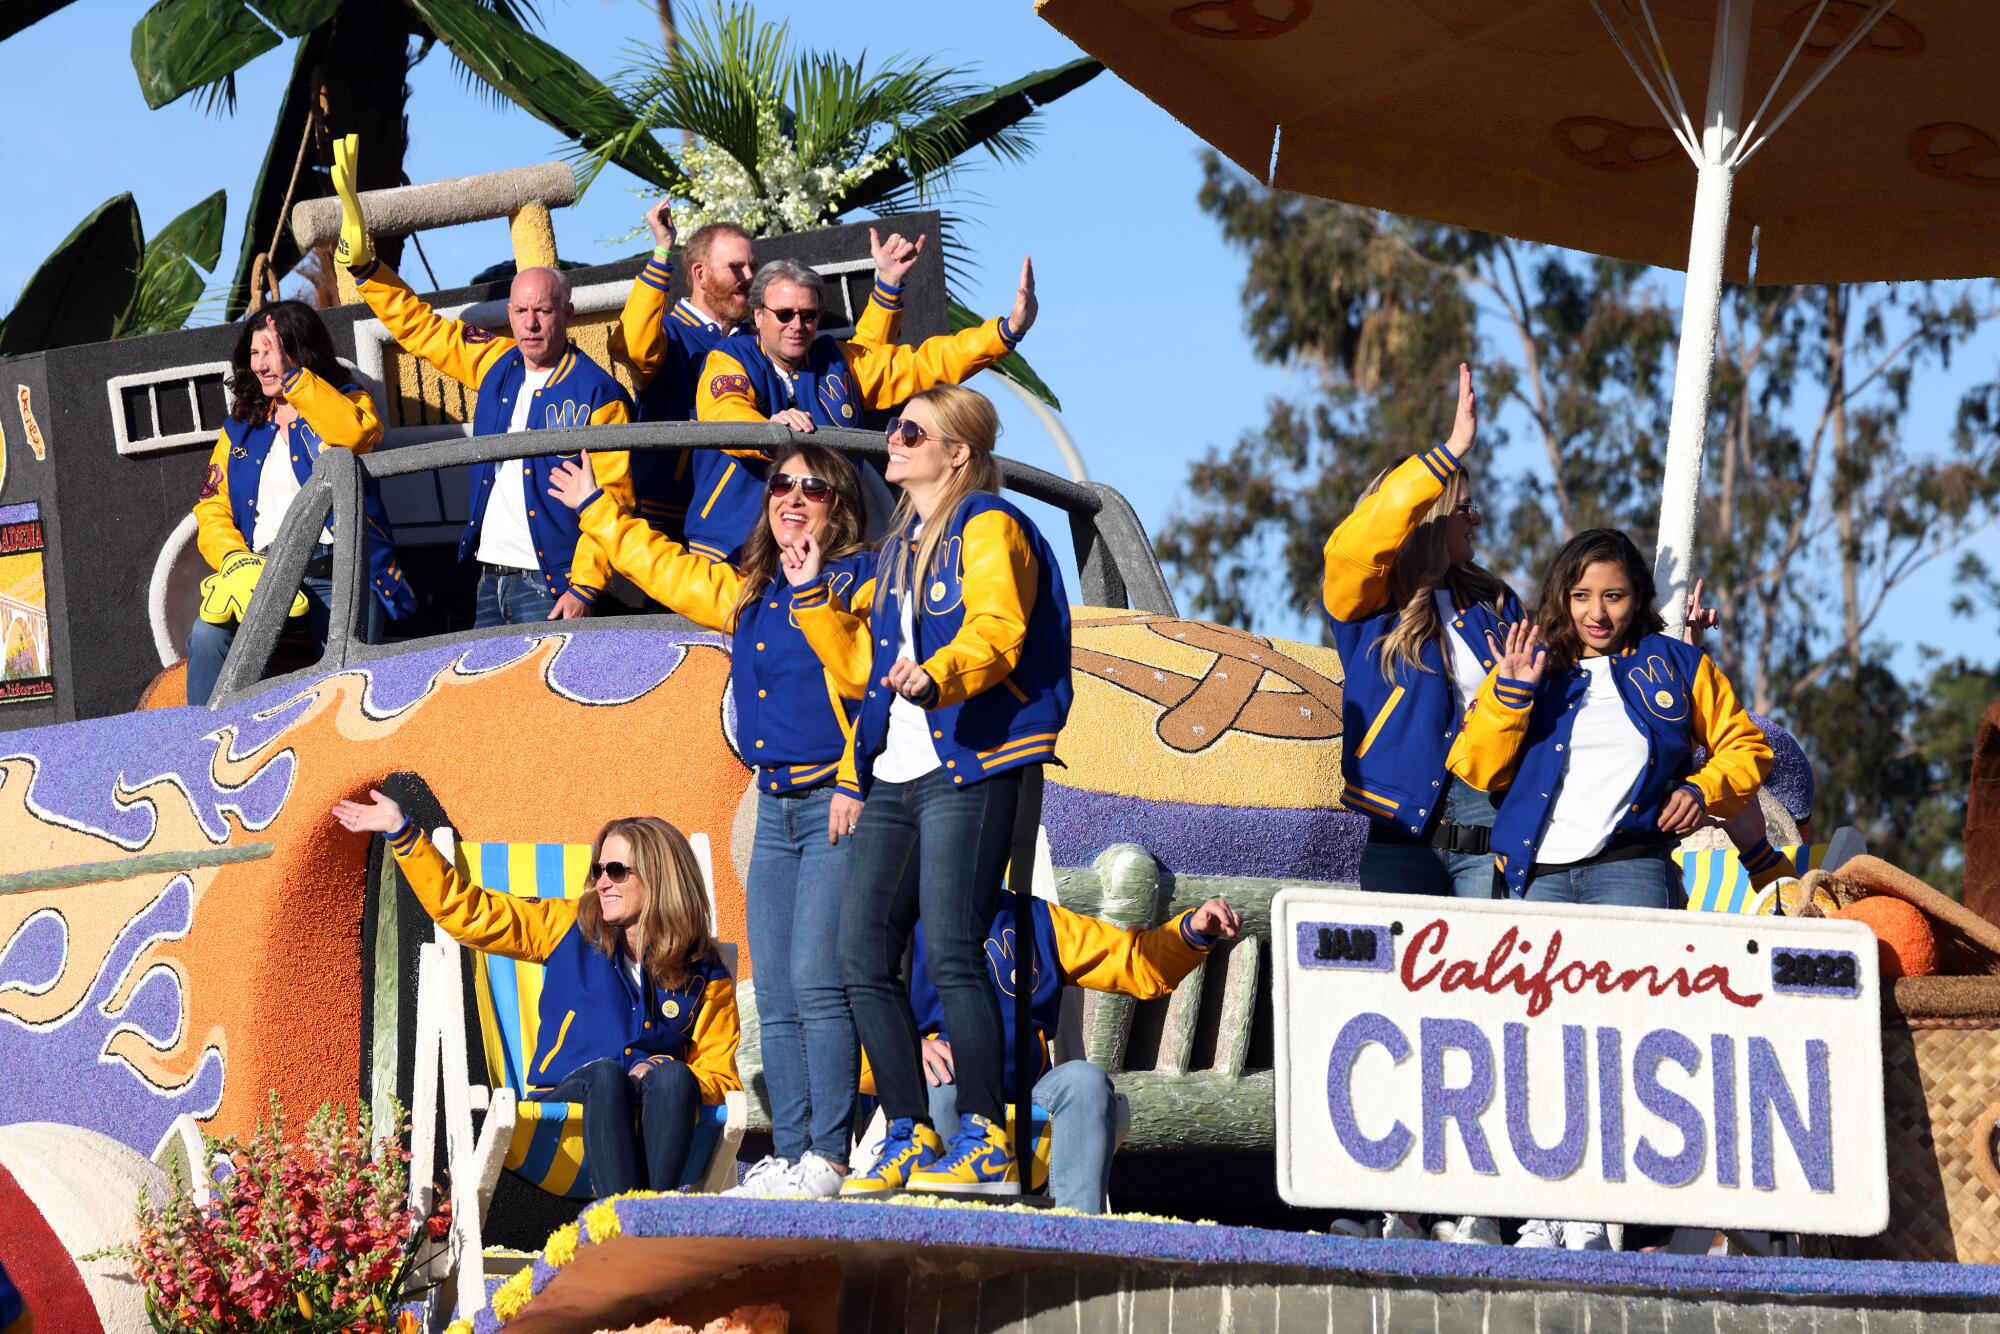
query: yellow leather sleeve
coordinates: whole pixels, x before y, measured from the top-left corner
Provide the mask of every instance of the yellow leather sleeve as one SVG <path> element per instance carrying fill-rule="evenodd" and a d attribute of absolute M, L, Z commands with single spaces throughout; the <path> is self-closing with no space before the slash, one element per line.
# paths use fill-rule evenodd
<path fill-rule="evenodd" d="M 1772 763 L 1773 753 L 1767 739 L 1738 702 L 1730 682 L 1709 656 L 1703 653 L 1690 692 L 1697 742 L 1709 751 L 1705 765 L 1687 780 L 1701 791 L 1708 813 L 1723 819 L 1737 813 L 1753 799 Z"/>
<path fill-rule="evenodd" d="M 1180 913 L 1161 926 L 1136 932 L 1049 903 L 1060 967 L 1067 982 L 1084 988 L 1150 1000 L 1168 995 L 1209 953 L 1187 943 L 1181 932 L 1181 923 L 1190 913 Z"/>
<path fill-rule="evenodd" d="M 921 665 L 938 685 L 937 705 L 958 704 L 1007 680 L 1019 662 L 1037 590 L 1038 565 L 1025 533 L 1010 514 L 991 509 L 970 519 L 962 528 L 961 585 L 964 608 L 960 629 L 954 638 Z"/>
<path fill-rule="evenodd" d="M 793 598 L 792 609 L 800 629 L 822 663 L 835 689 L 846 699 L 862 699 L 867 688 L 873 664 L 873 646 L 869 616 L 875 594 L 875 581 L 872 577 L 856 588 L 851 606 L 823 584 Z"/>
<path fill-rule="evenodd" d="M 220 433 L 210 456 L 209 470 L 218 480 L 214 493 L 200 495 L 192 508 L 197 522 L 197 546 L 204 559 L 215 569 L 220 570 L 226 557 L 234 553 L 250 550 L 249 543 L 236 526 L 228 482 L 230 444 L 226 433 Z"/>
<path fill-rule="evenodd" d="M 1447 769 L 1480 791 L 1492 792 L 1511 783 L 1524 744 L 1533 703 L 1533 692 L 1518 682 L 1500 678 L 1496 672 L 1487 674 L 1448 756 Z"/>
<path fill-rule="evenodd" d="M 348 449 L 358 454 L 369 453 L 382 440 L 383 428 L 371 395 L 363 387 L 346 394 L 305 367 L 300 367 L 288 376 L 283 395 L 327 445 Z"/>
<path fill-rule="evenodd" d="M 999 334 L 997 318 L 957 333 L 933 337 L 914 348 L 892 343 L 870 346 L 853 339 L 841 343 L 859 396 L 870 408 L 893 409 L 917 393 L 942 383 L 959 383 L 1007 356 L 1010 350 Z"/>
<path fill-rule="evenodd" d="M 613 360 L 625 364 L 631 371 L 635 390 L 648 386 L 664 363 L 670 344 L 663 325 L 673 298 L 669 292 L 647 281 L 649 275 L 662 282 L 668 280 L 655 261 L 649 260 L 634 281 L 618 322 L 610 332 L 610 355 Z"/>
<path fill-rule="evenodd" d="M 698 378 L 696 401 L 696 420 L 701 421 L 764 422 L 769 418 L 758 402 L 750 379 L 741 361 L 717 349 L 709 353 Z M 717 381 L 732 382 L 729 387 L 716 392 Z"/>
<path fill-rule="evenodd" d="M 475 390 L 488 369 L 514 345 L 514 340 L 441 316 L 419 297 L 387 265 L 377 264 L 357 286 L 364 300 L 399 346 L 465 386 Z"/>
<path fill-rule="evenodd" d="M 1405 460 L 1335 528 L 1324 546 L 1322 602 L 1325 612 L 1336 621 L 1353 621 L 1378 612 L 1388 604 L 1389 574 L 1397 554 L 1443 491 L 1446 478 L 1460 466 L 1449 450 L 1439 446 Z"/>
<path fill-rule="evenodd" d="M 895 342 L 900 328 L 901 309 L 891 309 L 885 306 L 871 293 L 849 342 L 866 347 L 886 346 Z"/>
<path fill-rule="evenodd" d="M 400 846 L 392 840 L 389 845 L 417 898 L 436 923 L 463 946 L 528 962 L 542 962 L 548 958 L 576 920 L 574 899 L 533 899 L 489 891 L 469 882 L 421 832 Z"/>
<path fill-rule="evenodd" d="M 689 1040 L 686 1063 L 700 1087 L 704 1102 L 718 1104 L 723 1102 L 727 1093 L 741 1090 L 742 1085 L 736 1066 L 736 1055 L 740 1039 L 740 1022 L 734 982 L 725 975 L 710 981 L 705 988 L 702 1005 Z"/>
<path fill-rule="evenodd" d="M 610 566 L 662 604 L 711 630 L 727 632 L 733 628 L 734 611 L 742 592 L 743 578 L 733 566 L 699 557 L 657 531 L 623 506 L 608 491 L 594 498 L 579 514 L 582 532 L 599 551 L 607 553 Z"/>
<path fill-rule="evenodd" d="M 587 533 L 580 533 L 572 555 L 570 577 L 571 587 L 587 590 L 579 595 L 590 601 L 608 585 L 612 564 L 605 549 Z M 598 486 L 622 509 L 635 508 L 636 502 L 630 475 L 628 451 L 593 451 L 590 455 L 592 475 Z M 592 425 L 624 424 L 630 421 L 630 412 L 624 400 L 615 400 L 599 407 L 592 413 Z M 560 503 L 549 497 L 540 497 L 547 503 Z M 537 498 L 530 497 L 531 508 Z"/>

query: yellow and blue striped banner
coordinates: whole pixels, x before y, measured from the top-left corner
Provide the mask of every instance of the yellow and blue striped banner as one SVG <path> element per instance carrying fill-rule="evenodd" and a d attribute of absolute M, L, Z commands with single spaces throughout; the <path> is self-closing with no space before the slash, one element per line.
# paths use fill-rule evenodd
<path fill-rule="evenodd" d="M 1749 912 L 1757 894 L 1735 848 L 1689 852 L 1675 851 L 1673 857 L 1682 866 L 1688 910 L 1740 914 Z M 1775 850 L 1789 866 L 1788 875 L 1801 876 L 1824 861 L 1828 844 L 1782 846 Z"/>

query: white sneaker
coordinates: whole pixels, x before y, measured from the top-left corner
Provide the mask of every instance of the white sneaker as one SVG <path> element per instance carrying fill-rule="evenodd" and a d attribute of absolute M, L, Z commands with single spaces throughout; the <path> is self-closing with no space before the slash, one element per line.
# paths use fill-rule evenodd
<path fill-rule="evenodd" d="M 1386 1213 L 1384 1217 L 1381 1234 L 1384 1239 L 1413 1241 L 1424 1239 L 1425 1234 L 1404 1215 L 1395 1213 Z"/>
<path fill-rule="evenodd" d="M 1606 1225 L 1598 1223 L 1572 1221 L 1561 1224 L 1563 1243 L 1567 1249 L 1575 1251 L 1607 1251 L 1611 1249 Z"/>
<path fill-rule="evenodd" d="M 1560 1248 L 1564 1243 L 1565 1224 L 1552 1220 L 1529 1219 L 1522 1224 L 1515 1246 L 1519 1248 L 1542 1249 Z"/>
<path fill-rule="evenodd" d="M 1483 1245 L 1500 1245 L 1502 1240 L 1496 1219 L 1479 1216 L 1463 1216 L 1451 1226 L 1450 1235 L 1439 1238 L 1460 1244 Z"/>
<path fill-rule="evenodd" d="M 837 1197 L 847 1174 L 828 1160 L 808 1151 L 791 1173 L 788 1182 L 789 1188 L 782 1197 L 789 1199 L 825 1199 Z"/>
<path fill-rule="evenodd" d="M 722 1192 L 723 1196 L 741 1198 L 778 1198 L 793 1189 L 796 1169 L 790 1161 L 774 1154 L 762 1159 L 750 1168 L 739 1185 Z"/>

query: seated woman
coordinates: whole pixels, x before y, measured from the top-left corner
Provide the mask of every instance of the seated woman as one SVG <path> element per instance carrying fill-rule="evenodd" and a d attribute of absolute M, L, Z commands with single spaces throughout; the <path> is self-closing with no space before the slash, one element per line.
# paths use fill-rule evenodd
<path fill-rule="evenodd" d="M 390 798 L 371 790 L 368 802 L 339 801 L 333 817 L 349 831 L 383 834 L 417 897 L 439 925 L 466 947 L 543 965 L 539 1042 L 529 1080 L 533 1100 L 582 1104 L 585 1161 L 594 1194 L 600 1198 L 637 1189 L 674 1190 L 684 1175 L 698 1108 L 741 1088 L 734 1061 L 740 1033 L 734 988 L 712 935 L 700 868 L 683 834 L 660 818 L 634 817 L 611 820 L 594 839 L 588 886 L 576 899 L 530 899 L 489 891 L 467 882 Z"/>
<path fill-rule="evenodd" d="M 232 354 L 231 411 L 219 435 L 194 511 L 199 551 L 217 573 L 204 582 L 203 608 L 188 636 L 187 701 L 195 706 L 207 703 L 263 566 L 263 551 L 275 537 L 322 449 L 330 445 L 366 454 L 382 439 L 382 429 L 372 397 L 339 362 L 318 312 L 299 301 L 279 301 L 247 316 Z M 366 639 L 377 640 L 383 614 L 397 620 L 416 611 L 416 597 L 401 572 L 387 515 L 372 481 L 364 493 L 370 590 Z M 332 528 L 330 520 L 308 565 L 293 608 L 317 646 L 325 644 L 332 608 Z"/>

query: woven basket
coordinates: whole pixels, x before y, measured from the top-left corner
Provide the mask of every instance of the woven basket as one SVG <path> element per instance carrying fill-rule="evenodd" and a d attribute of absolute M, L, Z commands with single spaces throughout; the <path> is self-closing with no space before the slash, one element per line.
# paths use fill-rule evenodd
<path fill-rule="evenodd" d="M 1869 894 L 1888 893 L 1917 905 L 1931 921 L 1938 943 L 1940 967 L 1952 975 L 1898 979 L 1885 992 L 1883 1045 L 1885 1114 L 1891 1204 L 1889 1229 L 1877 1237 L 1832 1239 L 1833 1253 L 1849 1258 L 2000 1263 L 2000 1037 L 2000 930 L 1900 869 L 1873 857 L 1860 857 L 1810 887 L 1824 890 L 1841 904 Z"/>

